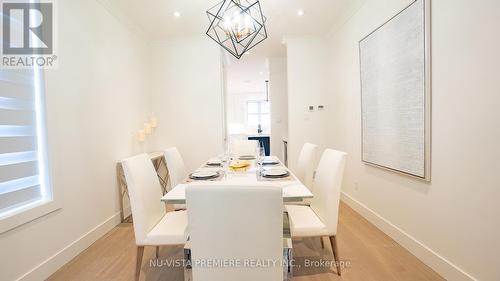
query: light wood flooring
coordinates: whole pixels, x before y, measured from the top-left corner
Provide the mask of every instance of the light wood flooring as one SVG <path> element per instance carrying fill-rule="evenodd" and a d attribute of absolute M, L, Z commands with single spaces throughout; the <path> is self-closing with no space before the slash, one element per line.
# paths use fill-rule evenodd
<path fill-rule="evenodd" d="M 341 280 L 358 281 L 441 280 L 445 280 L 406 250 L 346 205 L 342 203 L 340 207 L 340 214 L 338 232 L 338 243 L 341 260 L 350 264 L 343 269 L 341 277 L 337 276 L 335 266 L 305 267 L 305 260 L 317 262 L 332 260 L 331 248 L 326 240 L 324 250 L 318 239 L 299 239 L 294 242 L 294 254 L 296 267 L 294 271 L 294 281 L 318 281 Z M 49 281 L 65 281 L 74 280 L 89 281 L 134 280 L 134 273 L 136 249 L 132 224 L 125 223 L 116 227 L 50 277 Z M 183 268 L 166 266 L 154 268 L 150 266 L 150 259 L 154 259 L 154 247 L 147 247 L 144 255 L 140 280 L 152 281 L 161 280 L 183 281 Z M 164 260 L 182 259 L 183 254 L 182 247 L 161 247 L 160 258 Z"/>

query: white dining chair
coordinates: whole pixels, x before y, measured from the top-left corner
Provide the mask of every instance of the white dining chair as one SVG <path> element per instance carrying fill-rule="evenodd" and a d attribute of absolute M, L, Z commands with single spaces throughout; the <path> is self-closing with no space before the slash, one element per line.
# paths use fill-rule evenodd
<path fill-rule="evenodd" d="M 282 192 L 281 188 L 268 186 L 217 186 L 195 185 L 186 187 L 186 199 L 188 214 L 188 226 L 190 234 L 190 242 L 192 265 L 192 281 L 214 281 L 227 280 L 250 281 L 260 280 L 273 281 L 283 281 L 283 225 Z M 221 266 L 209 267 L 201 265 L 203 261 L 215 261 L 213 260 L 234 261 L 242 266 Z M 269 266 L 250 266 L 248 262 L 277 261 Z"/>
<path fill-rule="evenodd" d="M 170 187 L 168 191 L 169 191 L 179 184 L 188 176 L 183 159 L 180 153 L 176 147 L 172 147 L 165 150 L 164 155 L 168 170 L 169 174 Z M 185 210 L 186 208 L 184 204 L 174 204 L 173 206 L 175 210 Z"/>
<path fill-rule="evenodd" d="M 316 167 L 315 164 L 317 160 L 318 145 L 310 143 L 305 143 L 302 148 L 298 158 L 297 164 L 294 170 L 295 176 L 314 194 L 312 186 Z M 304 199 L 303 201 L 297 202 L 287 202 L 286 205 L 310 205 L 310 199 Z"/>
<path fill-rule="evenodd" d="M 175 245 L 184 245 L 187 239 L 187 215 L 186 211 L 166 212 L 165 205 L 160 200 L 162 196 L 162 192 L 155 169 L 148 155 L 142 154 L 124 160 L 122 164 L 129 193 L 137 251 L 136 263 L 135 280 L 139 279 L 144 249 L 145 246 L 156 246 L 158 256 L 158 246 Z"/>
<path fill-rule="evenodd" d="M 170 189 L 174 188 L 178 184 L 187 177 L 187 173 L 183 159 L 179 151 L 176 147 L 172 147 L 165 150 L 164 153 L 166 163 L 169 174 L 170 184 Z"/>
<path fill-rule="evenodd" d="M 341 275 L 340 261 L 336 240 L 340 194 L 346 158 L 346 153 L 330 149 L 326 149 L 322 156 L 316 172 L 315 180 L 313 184 L 314 192 L 314 197 L 311 201 L 311 206 L 286 205 L 286 209 L 289 215 L 292 238 L 313 237 L 319 237 L 324 248 L 322 237 L 329 237 L 337 270 L 337 274 Z"/>
<path fill-rule="evenodd" d="M 230 145 L 230 150 L 229 148 L 230 153 L 236 156 L 249 155 L 257 155 L 258 153 L 259 142 L 256 140 L 233 140 Z"/>
<path fill-rule="evenodd" d="M 295 174 L 298 178 L 308 189 L 312 191 L 312 186 L 315 169 L 315 166 L 317 157 L 318 145 L 310 143 L 305 143 L 303 146 L 299 155 L 296 167 Z"/>

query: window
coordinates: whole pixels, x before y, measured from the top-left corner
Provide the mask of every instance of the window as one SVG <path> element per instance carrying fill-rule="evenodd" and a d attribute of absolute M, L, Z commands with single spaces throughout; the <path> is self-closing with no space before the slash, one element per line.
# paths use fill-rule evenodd
<path fill-rule="evenodd" d="M 270 103 L 265 101 L 247 101 L 247 125 L 250 127 L 256 127 L 260 124 L 264 128 L 269 128 L 271 123 L 270 118 Z"/>
<path fill-rule="evenodd" d="M 41 70 L 26 69 L 18 70 L 12 70 L 0 69 L 0 220 L 22 211 L 30 209 L 52 200 L 52 193 L 49 186 L 47 166 L 47 157 L 45 137 L 43 92 Z M 29 222 L 30 217 L 25 216 Z M 0 233 L 5 229 L 0 228 Z"/>

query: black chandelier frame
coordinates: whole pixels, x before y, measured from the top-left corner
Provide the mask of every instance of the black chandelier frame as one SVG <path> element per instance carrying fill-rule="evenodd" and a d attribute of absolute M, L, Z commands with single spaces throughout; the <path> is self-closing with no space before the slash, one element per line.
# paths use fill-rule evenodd
<path fill-rule="evenodd" d="M 265 25 L 267 18 L 263 15 L 261 5 L 258 0 L 253 1 L 245 0 L 223 0 L 211 8 L 206 12 L 210 22 L 210 25 L 206 33 L 208 36 L 236 58 L 239 59 L 245 54 L 263 41 L 268 38 L 267 30 Z M 235 8 L 239 9 L 239 14 L 247 16 L 252 20 L 252 25 L 251 32 L 241 37 L 234 28 L 227 29 L 223 27 L 225 21 L 224 14 Z M 243 2 L 247 3 L 248 5 L 241 4 Z M 225 37 L 221 36 L 224 33 Z"/>

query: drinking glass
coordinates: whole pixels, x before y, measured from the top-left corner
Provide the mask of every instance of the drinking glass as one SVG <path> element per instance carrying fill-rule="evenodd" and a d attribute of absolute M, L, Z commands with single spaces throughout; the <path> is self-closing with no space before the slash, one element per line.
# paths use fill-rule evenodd
<path fill-rule="evenodd" d="M 260 145 L 257 149 L 257 162 L 259 170 L 260 173 L 262 171 L 263 163 L 265 155 L 265 148 L 261 146 Z"/>

